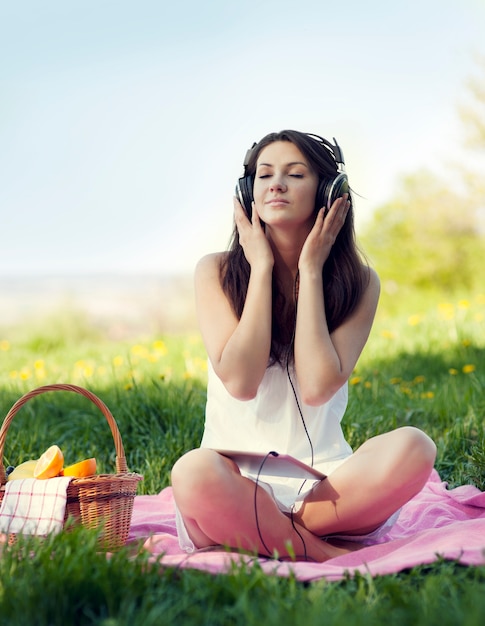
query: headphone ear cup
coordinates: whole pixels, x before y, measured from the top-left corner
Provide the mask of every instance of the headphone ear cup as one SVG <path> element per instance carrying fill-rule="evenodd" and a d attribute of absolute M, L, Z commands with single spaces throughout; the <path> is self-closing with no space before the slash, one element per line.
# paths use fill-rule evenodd
<path fill-rule="evenodd" d="M 253 176 L 246 176 L 239 179 L 238 184 L 236 188 L 237 196 L 247 215 L 249 219 L 251 219 L 252 213 L 253 191 Z"/>
<path fill-rule="evenodd" d="M 349 187 L 347 175 L 344 173 L 340 173 L 335 178 L 328 181 L 321 180 L 317 189 L 316 200 L 316 211 L 324 207 L 326 212 L 330 209 L 333 203 L 344 194 L 349 192 Z"/>

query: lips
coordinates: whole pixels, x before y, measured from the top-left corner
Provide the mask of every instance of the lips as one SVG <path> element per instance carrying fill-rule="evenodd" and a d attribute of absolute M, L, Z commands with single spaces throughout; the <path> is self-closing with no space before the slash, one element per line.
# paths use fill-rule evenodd
<path fill-rule="evenodd" d="M 279 197 L 275 197 L 277 198 L 272 198 L 265 203 L 271 205 L 276 205 L 289 204 L 289 203 L 286 199 Z"/>

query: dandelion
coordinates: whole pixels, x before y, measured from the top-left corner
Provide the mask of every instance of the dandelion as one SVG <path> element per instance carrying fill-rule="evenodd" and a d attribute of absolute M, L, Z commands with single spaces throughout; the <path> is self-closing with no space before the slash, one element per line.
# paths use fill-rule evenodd
<path fill-rule="evenodd" d="M 386 339 L 395 339 L 395 333 L 394 333 L 391 331 L 387 330 L 383 330 L 381 333 L 381 336 Z"/>
<path fill-rule="evenodd" d="M 30 369 L 26 367 L 22 368 L 19 374 L 20 379 L 23 380 L 27 380 L 31 378 L 32 374 Z"/>
<path fill-rule="evenodd" d="M 86 365 L 83 369 L 83 373 L 84 377 L 89 378 L 93 376 L 94 372 L 94 368 L 90 365 Z"/>
<path fill-rule="evenodd" d="M 156 352 L 161 354 L 162 355 L 166 355 L 168 351 L 165 342 L 162 340 L 156 340 L 153 344 L 152 346 L 155 351 Z"/>
<path fill-rule="evenodd" d="M 415 377 L 413 382 L 416 384 L 417 384 L 421 383 L 425 381 L 425 376 L 421 375 L 419 375 Z"/>
<path fill-rule="evenodd" d="M 43 379 L 46 377 L 45 362 L 42 360 L 35 360 L 34 365 L 35 375 L 37 379 Z"/>
<path fill-rule="evenodd" d="M 194 363 L 198 370 L 203 373 L 207 373 L 208 366 L 207 361 L 207 359 L 198 357 L 194 358 Z"/>
<path fill-rule="evenodd" d="M 462 342 L 461 341 L 463 347 L 468 347 L 470 346 L 472 342 L 468 339 L 463 339 Z"/>
<path fill-rule="evenodd" d="M 458 374 L 458 370 L 454 368 L 450 368 L 448 371 L 450 375 L 455 376 Z"/>
<path fill-rule="evenodd" d="M 372 387 L 372 383 L 370 381 L 366 381 L 364 384 L 364 387 L 367 389 L 371 389 Z"/>
<path fill-rule="evenodd" d="M 458 308 L 463 309 L 468 309 L 470 306 L 470 302 L 467 300 L 460 300 L 458 303 Z"/>
<path fill-rule="evenodd" d="M 423 318 L 422 315 L 416 314 L 412 315 L 408 318 L 408 324 L 411 326 L 415 326 L 419 325 L 422 321 Z"/>
<path fill-rule="evenodd" d="M 438 305 L 438 309 L 439 315 L 442 319 L 447 320 L 452 320 L 454 317 L 454 308 L 453 304 L 447 303 L 441 303 Z"/>
<path fill-rule="evenodd" d="M 468 374 L 474 372 L 476 368 L 475 365 L 471 364 L 465 364 L 462 369 L 463 373 Z"/>
<path fill-rule="evenodd" d="M 392 385 L 396 385 L 400 383 L 402 379 L 399 377 L 395 377 L 390 379 L 390 384 Z"/>
<path fill-rule="evenodd" d="M 355 376 L 351 378 L 349 382 L 350 382 L 351 385 L 357 385 L 362 382 L 362 377 L 358 376 Z"/>
<path fill-rule="evenodd" d="M 114 366 L 115 367 L 119 367 L 123 365 L 124 361 L 123 357 L 119 355 L 118 355 L 113 358 L 112 362 Z"/>
<path fill-rule="evenodd" d="M 132 345 L 131 352 L 132 354 L 141 358 L 146 358 L 148 354 L 148 350 L 145 346 L 138 344 L 133 346 Z"/>
<path fill-rule="evenodd" d="M 421 398 L 424 399 L 433 399 L 434 397 L 434 392 L 430 391 L 429 391 L 421 393 Z"/>
<path fill-rule="evenodd" d="M 0 343 L 0 350 L 5 352 L 9 350 L 10 348 L 10 342 L 7 340 L 1 340 Z"/>
<path fill-rule="evenodd" d="M 13 370 L 9 372 L 9 378 L 13 379 L 17 379 L 19 375 L 18 371 L 17 370 Z"/>

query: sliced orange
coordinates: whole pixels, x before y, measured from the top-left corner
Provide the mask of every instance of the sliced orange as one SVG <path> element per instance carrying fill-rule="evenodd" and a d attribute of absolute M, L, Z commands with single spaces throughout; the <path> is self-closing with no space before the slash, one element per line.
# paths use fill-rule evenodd
<path fill-rule="evenodd" d="M 77 463 L 71 465 L 64 468 L 63 473 L 64 476 L 70 476 L 79 478 L 91 476 L 96 474 L 96 468 L 97 466 L 95 458 L 90 458 L 81 461 Z"/>
<path fill-rule="evenodd" d="M 53 445 L 44 452 L 38 460 L 33 473 L 34 478 L 41 479 L 46 479 L 58 476 L 62 470 L 64 460 L 63 453 L 57 445 Z"/>

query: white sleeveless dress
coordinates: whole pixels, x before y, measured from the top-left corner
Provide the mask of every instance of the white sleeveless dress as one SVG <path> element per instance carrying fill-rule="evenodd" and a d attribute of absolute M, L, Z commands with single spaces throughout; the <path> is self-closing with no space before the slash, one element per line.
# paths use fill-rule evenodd
<path fill-rule="evenodd" d="M 348 402 L 348 384 L 344 384 L 327 403 L 317 407 L 305 406 L 299 398 L 299 390 L 294 371 L 290 368 L 290 374 L 278 364 L 267 369 L 254 400 L 240 401 L 231 396 L 215 373 L 209 361 L 205 427 L 200 447 L 231 450 L 240 450 L 267 453 L 273 449 L 281 454 L 290 454 L 328 476 L 352 455 L 352 449 L 343 436 L 341 422 Z M 317 481 L 299 478 L 263 477 L 241 470 L 242 474 L 255 481 L 275 498 L 279 508 L 284 512 L 297 511 L 305 497 Z M 367 545 L 381 542 L 400 514 L 398 510 L 378 529 L 366 535 L 334 535 L 349 540 L 359 541 Z M 189 536 L 180 512 L 175 505 L 177 530 L 180 547 L 190 553 L 197 549 Z M 300 414 L 291 383 L 295 388 L 302 415 Z M 303 421 L 308 432 L 307 437 Z"/>
<path fill-rule="evenodd" d="M 293 368 L 289 372 L 278 364 L 267 368 L 255 398 L 248 401 L 240 401 L 231 396 L 215 373 L 209 361 L 205 427 L 201 447 L 269 453 L 272 449 L 281 454 L 289 454 L 327 475 L 331 474 L 340 464 L 352 454 L 352 449 L 345 439 L 340 424 L 347 405 L 348 395 L 347 383 L 326 403 L 316 407 L 304 405 L 300 400 L 297 380 Z M 270 477 L 265 476 L 261 479 L 271 487 L 272 493 L 282 510 L 289 511 L 311 488 L 315 481 L 298 478 Z M 243 474 L 256 481 L 256 475 L 242 470 Z"/>

